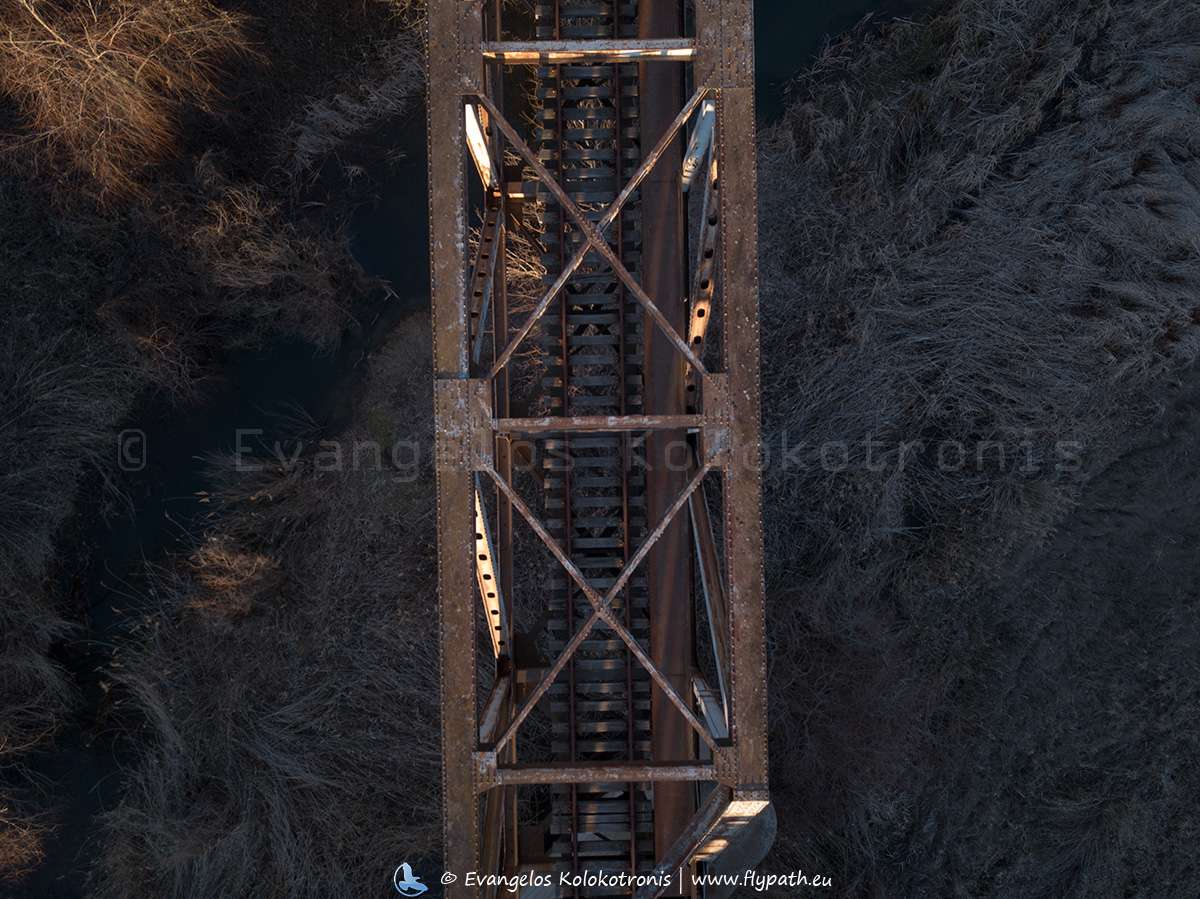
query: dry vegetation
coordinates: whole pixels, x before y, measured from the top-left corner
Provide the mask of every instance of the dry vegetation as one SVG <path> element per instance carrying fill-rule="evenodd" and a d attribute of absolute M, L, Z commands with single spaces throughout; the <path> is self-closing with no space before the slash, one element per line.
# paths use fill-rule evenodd
<path fill-rule="evenodd" d="M 1072 637 L 1056 645 L 1082 653 L 1074 670 L 1032 665 L 1026 651 L 1043 628 L 1070 635 L 1087 604 L 1045 615 L 1035 586 L 1000 601 L 988 586 L 1019 551 L 1032 551 L 1069 509 L 1090 476 L 1129 448 L 1160 405 L 1166 383 L 1196 358 L 1200 342 L 1200 114 L 1194 88 L 1200 73 L 1200 14 L 1191 4 L 963 1 L 926 24 L 898 26 L 836 45 L 797 87 L 791 108 L 761 143 L 765 422 L 777 462 L 784 433 L 815 448 L 787 470 L 777 465 L 768 473 L 774 790 L 780 817 L 779 864 L 830 873 L 851 896 L 1050 896 L 1195 895 L 1180 843 L 1165 839 L 1153 890 L 1130 859 L 1147 856 L 1162 833 L 1110 826 L 1133 779 L 1167 776 L 1142 764 L 1145 735 L 1167 721 L 1130 708 L 1102 749 L 1050 724 L 1031 735 L 1044 707 L 1034 698 L 1059 685 L 1089 697 L 1145 675 L 1143 667 L 1101 640 L 1081 648 Z M 1163 631 L 1182 678 L 1192 669 L 1177 637 Z M 1178 797 L 1157 806 L 1183 828 L 1190 812 Z M 1023 812 L 1034 799 L 1047 805 L 1040 817 Z M 824 469 L 818 449 L 831 443 Z"/>
<path fill-rule="evenodd" d="M 298 182 L 315 171 L 345 141 L 362 133 L 379 122 L 406 109 L 423 88 L 424 77 L 422 55 L 423 33 L 415 27 L 413 10 L 405 9 L 402 18 L 405 26 L 398 35 L 386 40 L 371 41 L 364 52 L 361 74 L 348 89 L 331 97 L 315 99 L 308 104 L 302 116 L 291 123 L 286 130 L 282 164 L 289 177 Z"/>
<path fill-rule="evenodd" d="M 89 316 L 97 301 L 88 294 L 104 278 L 106 266 L 88 246 L 92 235 L 85 220 L 65 226 L 46 214 L 20 184 L 0 177 L 0 273 L 0 319 L 4 333 L 0 340 L 0 493 L 0 847 L 0 883 L 37 861 L 43 828 L 28 816 L 35 810 L 25 789 L 22 761 L 27 752 L 45 743 L 60 727 L 72 706 L 73 692 L 66 676 L 46 655 L 52 644 L 72 632 L 58 609 L 52 577 L 56 533 L 71 511 L 76 487 L 90 474 L 107 472 L 112 461 L 116 422 L 125 414 L 141 380 L 136 365 L 120 344 Z"/>
<path fill-rule="evenodd" d="M 218 517 L 189 560 L 161 574 L 156 585 L 165 613 L 149 625 L 143 645 L 124 654 L 121 677 L 144 716 L 145 751 L 121 806 L 109 817 L 102 894 L 120 899 L 263 895 L 265 891 L 297 898 L 383 894 L 395 861 L 436 849 L 439 775 L 436 652 L 428 621 L 434 578 L 429 336 L 426 322 L 404 324 L 372 362 L 353 428 L 329 438 L 343 448 L 343 470 L 336 470 L 331 445 L 309 441 L 294 465 L 262 460 L 262 471 L 239 471 L 233 459 L 218 460 Z M 399 440 L 417 441 L 423 448 L 419 470 L 390 462 L 390 448 Z M 377 468 L 369 443 L 384 448 Z"/>
<path fill-rule="evenodd" d="M 32 129 L 16 141 L 21 152 L 35 151 L 48 155 L 52 170 L 62 158 L 95 180 L 102 190 L 126 194 L 136 189 L 146 168 L 177 153 L 180 140 L 180 116 L 185 105 L 206 108 L 216 96 L 217 65 L 232 54 L 247 52 L 240 19 L 203 0 L 4 0 L 0 7 L 0 91 L 17 100 Z"/>
<path fill-rule="evenodd" d="M 186 404 L 203 394 L 207 377 L 230 351 L 288 335 L 330 349 L 354 321 L 355 304 L 373 287 L 348 252 L 340 204 L 307 204 L 280 166 L 279 149 L 292 138 L 287 124 L 338 92 L 357 94 L 369 76 L 360 47 L 365 37 L 407 53 L 408 67 L 391 83 L 395 103 L 375 105 L 359 122 L 394 112 L 421 49 L 404 18 L 408 3 L 331 4 L 302 0 L 289 4 L 195 0 L 0 0 L 0 349 L 0 477 L 5 485 L 0 504 L 0 881 L 35 863 L 47 820 L 31 820 L 22 760 L 60 729 L 73 704 L 73 687 L 47 654 L 53 644 L 76 635 L 57 590 L 78 559 L 56 546 L 82 483 L 109 483 L 117 430 L 147 390 L 165 390 Z"/>

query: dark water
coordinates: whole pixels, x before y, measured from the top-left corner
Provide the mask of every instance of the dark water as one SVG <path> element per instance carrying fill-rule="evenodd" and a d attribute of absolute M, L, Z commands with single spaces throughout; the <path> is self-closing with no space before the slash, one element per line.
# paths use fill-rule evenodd
<path fill-rule="evenodd" d="M 299 409 L 323 426 L 333 428 L 346 412 L 361 360 L 404 315 L 426 306 L 429 286 L 424 112 L 417 109 L 358 141 L 339 161 L 360 163 L 375 197 L 357 208 L 350 223 L 352 249 L 367 273 L 390 281 L 395 296 L 378 301 L 336 352 L 322 355 L 303 344 L 281 341 L 259 351 L 232 354 L 201 405 L 181 408 L 149 400 L 131 417 L 128 464 L 137 469 L 124 475 L 131 506 L 106 519 L 86 508 L 78 539 L 91 563 L 66 589 L 81 627 L 78 637 L 56 649 L 56 655 L 74 677 L 83 695 L 82 710 L 51 750 L 31 760 L 31 767 L 44 784 L 59 827 L 47 846 L 47 861 L 15 891 L 0 894 L 45 899 L 76 899 L 89 895 L 87 872 L 96 853 L 96 816 L 118 803 L 127 746 L 107 718 L 107 673 L 113 650 L 149 612 L 142 572 L 147 562 L 165 564 L 187 550 L 192 536 L 202 531 L 209 507 L 201 500 L 210 486 L 205 461 L 211 454 L 235 450 L 238 429 L 262 429 L 264 440 L 290 429 L 285 420 Z M 915 13 L 929 3 L 916 0 L 846 0 L 824 4 L 758 0 L 756 16 L 759 116 L 768 122 L 783 110 L 786 84 L 808 65 L 826 42 L 873 12 L 878 20 Z"/>
<path fill-rule="evenodd" d="M 881 24 L 896 18 L 916 17 L 935 4 L 936 0 L 840 0 L 836 2 L 812 3 L 801 0 L 758 0 L 755 5 L 756 55 L 756 103 L 760 120 L 769 122 L 779 118 L 785 106 L 787 84 L 809 65 L 829 41 L 845 33 L 869 16 L 871 24 Z"/>

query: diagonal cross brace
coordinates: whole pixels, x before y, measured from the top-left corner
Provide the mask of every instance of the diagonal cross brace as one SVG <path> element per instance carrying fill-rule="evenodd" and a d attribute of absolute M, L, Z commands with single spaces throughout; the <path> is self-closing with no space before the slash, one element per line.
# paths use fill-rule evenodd
<path fill-rule="evenodd" d="M 666 512 L 660 522 L 622 569 L 616 581 L 602 598 L 588 583 L 584 576 L 519 496 L 490 465 L 484 469 L 580 588 L 593 607 L 593 613 L 566 645 L 552 666 L 538 683 L 495 744 L 496 749 L 501 748 L 514 737 L 518 729 L 596 625 L 601 619 L 620 638 L 714 754 L 718 751 L 716 741 L 706 726 L 660 671 L 637 641 L 611 611 L 611 603 L 625 587 L 634 572 L 699 486 L 712 468 L 711 464 L 701 468 Z"/>
<path fill-rule="evenodd" d="M 609 245 L 603 233 L 615 219 L 634 191 L 647 176 L 680 129 L 708 94 L 708 89 L 702 87 L 691 98 L 652 151 L 644 160 L 621 193 L 594 227 L 488 97 L 480 94 L 478 100 L 486 106 L 496 125 L 554 195 L 565 213 L 570 215 L 585 237 L 584 242 L 493 365 L 488 377 L 494 378 L 505 365 L 576 269 L 581 265 L 588 252 L 594 250 L 609 264 L 615 274 L 655 321 L 671 343 L 676 347 L 696 371 L 702 374 L 706 371 L 700 360 L 630 273 Z"/>

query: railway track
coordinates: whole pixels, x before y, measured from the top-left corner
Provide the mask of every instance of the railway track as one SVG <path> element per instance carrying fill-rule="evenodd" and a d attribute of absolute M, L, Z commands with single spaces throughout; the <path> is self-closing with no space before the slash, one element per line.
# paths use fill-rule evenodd
<path fill-rule="evenodd" d="M 551 363 L 542 384 L 552 416 L 588 415 L 622 416 L 641 413 L 644 351 L 641 308 L 594 257 L 567 282 L 544 321 L 543 347 Z M 633 170 L 639 161 L 638 69 L 635 63 L 540 66 L 536 70 L 538 155 L 573 200 L 587 208 L 604 209 L 615 200 L 625 173 Z M 543 483 L 546 526 L 597 592 L 609 589 L 645 530 L 645 476 L 629 434 L 558 434 L 546 440 Z M 616 634 L 600 625 L 582 645 L 550 692 L 554 758 L 571 764 L 650 758 L 651 680 Z M 548 854 L 557 869 L 575 874 L 632 873 L 653 867 L 653 798 L 635 783 L 582 783 L 554 787 Z M 629 38 L 637 32 L 637 3 L 624 0 L 550 0 L 535 6 L 535 34 L 542 40 Z M 548 582 L 549 652 L 559 655 L 578 625 L 587 601 L 556 562 Z M 538 188 L 548 288 L 584 240 L 544 187 Z M 612 606 L 628 630 L 649 651 L 648 597 L 644 575 L 636 575 Z M 628 268 L 635 272 L 641 248 L 638 199 L 634 197 L 614 224 L 611 245 Z"/>
<path fill-rule="evenodd" d="M 430 185 L 437 437 L 446 868 L 460 877 L 447 894 L 495 896 L 519 879 L 524 897 L 697 894 L 679 874 L 710 864 L 767 806 L 760 490 L 756 466 L 735 463 L 758 450 L 754 160 L 735 159 L 737 141 L 753 135 L 751 10 L 746 0 L 696 0 L 694 27 L 686 34 L 676 0 L 537 0 L 526 18 L 507 13 L 500 1 L 431 0 L 430 16 Z M 506 236 L 532 217 L 537 221 L 545 275 L 542 294 L 531 314 L 508 309 Z M 509 392 L 523 347 L 537 340 L 543 362 L 530 414 Z M 531 591 L 514 531 L 524 521 L 553 559 Z M 516 441 L 533 447 L 538 490 L 523 496 L 513 470 Z M 527 66 L 534 84 L 531 108 L 511 90 L 511 66 Z M 694 266 L 683 239 L 690 207 L 701 224 Z M 708 323 L 724 301 L 720 342 L 706 353 Z M 670 444 L 686 450 L 686 469 L 663 465 Z M 469 215 L 483 224 L 473 248 L 466 237 Z M 686 81 L 695 87 L 690 98 L 675 97 Z"/>

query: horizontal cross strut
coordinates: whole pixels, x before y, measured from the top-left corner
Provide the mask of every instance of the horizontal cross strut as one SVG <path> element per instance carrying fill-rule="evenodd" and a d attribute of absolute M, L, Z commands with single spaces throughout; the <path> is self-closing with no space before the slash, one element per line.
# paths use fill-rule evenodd
<path fill-rule="evenodd" d="M 624 40 L 592 40 L 515 41 L 485 41 L 482 45 L 483 58 L 499 60 L 509 64 L 524 64 L 540 62 L 559 63 L 592 59 L 610 62 L 637 60 L 689 61 L 696 56 L 696 45 L 692 39 Z"/>
<path fill-rule="evenodd" d="M 499 433 L 590 432 L 601 432 L 696 429 L 705 425 L 705 417 L 701 415 L 678 414 L 674 415 L 579 416 L 534 418 L 507 418 L 495 420 L 492 427 Z"/>
<path fill-rule="evenodd" d="M 496 782 L 501 785 L 652 782 L 659 781 L 715 781 L 717 777 L 715 766 L 709 763 L 683 762 L 616 762 L 592 765 L 564 763 L 497 765 L 495 776 Z"/>

